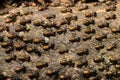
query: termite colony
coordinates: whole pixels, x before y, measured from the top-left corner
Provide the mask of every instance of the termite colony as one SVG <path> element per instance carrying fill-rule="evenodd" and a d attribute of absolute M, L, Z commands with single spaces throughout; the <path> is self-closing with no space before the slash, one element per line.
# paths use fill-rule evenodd
<path fill-rule="evenodd" d="M 119 56 L 120 52 L 119 50 L 120 42 L 120 20 L 119 22 L 120 1 L 114 0 L 28 0 L 22 0 L 18 1 L 18 3 L 14 0 L 5 0 L 5 2 L 1 8 L 0 13 L 0 71 L 0 80 L 119 80 L 120 76 L 120 60 Z"/>

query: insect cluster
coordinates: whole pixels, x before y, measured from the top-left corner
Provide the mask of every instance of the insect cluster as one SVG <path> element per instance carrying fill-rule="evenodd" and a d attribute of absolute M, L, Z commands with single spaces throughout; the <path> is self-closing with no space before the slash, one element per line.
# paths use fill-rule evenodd
<path fill-rule="evenodd" d="M 119 37 L 120 31 L 119 15 L 120 5 L 120 1 L 107 0 L 109 1 L 99 2 L 98 1 L 90 3 L 82 3 L 79 0 L 75 5 L 71 6 L 71 4 L 65 3 L 60 5 L 56 5 L 52 3 L 46 5 L 49 6 L 40 5 L 38 6 L 35 2 L 30 2 L 22 3 L 19 7 L 13 8 L 8 11 L 8 9 L 1 10 L 0 13 L 0 68 L 0 80 L 112 80 L 118 80 L 120 76 L 120 60 L 119 56 L 120 50 L 119 52 L 120 41 Z"/>

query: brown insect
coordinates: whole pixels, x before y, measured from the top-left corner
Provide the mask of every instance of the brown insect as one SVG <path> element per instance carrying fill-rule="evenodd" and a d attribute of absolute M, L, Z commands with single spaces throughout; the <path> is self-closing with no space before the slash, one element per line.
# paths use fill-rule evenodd
<path fill-rule="evenodd" d="M 80 5 L 78 9 L 79 11 L 86 10 L 90 7 L 86 5 L 82 5 L 81 6 Z"/>
<path fill-rule="evenodd" d="M 87 12 L 85 13 L 85 17 L 89 18 L 90 17 L 96 17 L 97 13 L 92 11 L 91 12 Z"/>
<path fill-rule="evenodd" d="M 68 51 L 68 49 L 59 49 L 59 53 L 62 54 L 69 52 Z"/>
<path fill-rule="evenodd" d="M 10 39 L 14 39 L 15 37 L 15 35 L 11 33 L 8 33 L 7 37 Z"/>
<path fill-rule="evenodd" d="M 28 21 L 24 18 L 23 17 L 20 21 L 21 26 L 22 25 L 25 25 L 27 22 Z"/>
<path fill-rule="evenodd" d="M 4 29 L 3 26 L 0 25 L 0 31 L 1 33 Z"/>
<path fill-rule="evenodd" d="M 61 11 L 63 13 L 72 12 L 72 9 L 68 8 L 62 8 Z"/>
<path fill-rule="evenodd" d="M 11 53 L 9 52 L 13 51 L 13 47 L 7 47 L 9 48 L 5 48 L 5 52 L 7 53 Z"/>
<path fill-rule="evenodd" d="M 96 34 L 95 37 L 96 40 L 102 40 L 102 39 L 107 37 L 107 35 L 105 34 L 99 33 L 101 34 Z"/>
<path fill-rule="evenodd" d="M 60 64 L 65 66 L 66 64 L 67 66 L 68 62 L 66 59 L 62 59 L 60 62 Z"/>
<path fill-rule="evenodd" d="M 95 33 L 95 29 L 87 28 L 85 28 L 84 31 L 87 35 L 88 34 Z"/>
<path fill-rule="evenodd" d="M 23 27 L 19 25 L 19 26 L 16 27 L 15 30 L 17 32 L 23 31 L 25 29 Z"/>
<path fill-rule="evenodd" d="M 14 55 L 9 55 L 5 57 L 5 61 L 7 62 L 11 62 L 12 60 L 16 60 L 16 56 Z"/>
<path fill-rule="evenodd" d="M 1 43 L 1 46 L 4 48 L 8 47 L 11 43 L 9 41 L 5 41 Z"/>
<path fill-rule="evenodd" d="M 91 36 L 87 35 L 83 35 L 82 38 L 83 42 L 84 41 L 91 39 Z"/>
<path fill-rule="evenodd" d="M 22 40 L 26 43 L 32 42 L 32 38 L 31 38 L 28 36 L 23 36 Z"/>
<path fill-rule="evenodd" d="M 99 50 L 105 47 L 104 46 L 103 44 L 97 44 L 93 47 L 95 47 L 95 49 Z"/>
<path fill-rule="evenodd" d="M 62 28 L 58 29 L 57 28 L 57 33 L 61 34 L 66 32 L 66 29 L 60 29 Z"/>
<path fill-rule="evenodd" d="M 94 62 L 99 63 L 99 62 L 103 62 L 104 60 L 104 58 L 103 58 L 99 56 L 100 57 L 96 57 L 94 60 Z"/>
<path fill-rule="evenodd" d="M 109 60 L 110 62 L 114 64 L 118 63 L 118 59 L 114 57 L 111 57 Z"/>
<path fill-rule="evenodd" d="M 115 67 L 118 69 L 120 69 L 120 64 L 116 64 Z"/>
<path fill-rule="evenodd" d="M 37 37 L 33 39 L 33 41 L 35 44 L 39 44 L 41 40 Z"/>
<path fill-rule="evenodd" d="M 36 26 L 39 26 L 40 25 L 40 21 L 38 20 L 33 20 L 33 24 Z"/>
<path fill-rule="evenodd" d="M 27 74 L 30 79 L 38 78 L 39 76 L 39 72 L 37 71 L 31 71 L 28 73 Z"/>
<path fill-rule="evenodd" d="M 99 65 L 98 68 L 98 70 L 102 71 L 106 68 L 102 65 Z"/>
<path fill-rule="evenodd" d="M 26 50 L 29 54 L 30 53 L 34 51 L 34 48 L 29 46 L 26 46 Z"/>
<path fill-rule="evenodd" d="M 36 65 L 37 68 L 41 69 L 41 68 L 49 66 L 48 65 L 48 63 L 46 62 L 37 62 Z"/>
<path fill-rule="evenodd" d="M 28 56 L 21 55 L 23 56 L 18 56 L 18 60 L 23 62 L 28 61 L 30 61 L 30 57 Z"/>
<path fill-rule="evenodd" d="M 26 67 L 24 66 L 19 66 L 21 67 L 16 67 L 15 70 L 15 72 L 19 73 L 22 72 L 26 72 Z"/>
<path fill-rule="evenodd" d="M 65 79 L 67 77 L 64 75 L 59 75 L 60 80 L 61 79 Z"/>
<path fill-rule="evenodd" d="M 80 38 L 78 37 L 71 36 L 69 39 L 70 42 L 79 42 L 80 40 Z"/>
<path fill-rule="evenodd" d="M 82 49 L 84 50 L 81 49 L 80 51 L 80 49 L 76 51 L 79 56 L 81 56 L 89 53 L 89 50 L 87 49 Z"/>
<path fill-rule="evenodd" d="M 55 34 L 55 32 L 48 31 L 44 31 L 43 34 L 43 35 L 48 37 L 56 35 Z"/>

